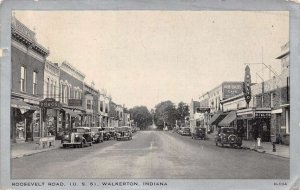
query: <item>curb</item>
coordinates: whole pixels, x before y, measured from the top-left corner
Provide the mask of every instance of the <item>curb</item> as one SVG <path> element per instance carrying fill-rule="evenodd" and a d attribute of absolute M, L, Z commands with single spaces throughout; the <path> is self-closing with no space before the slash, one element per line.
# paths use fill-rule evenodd
<path fill-rule="evenodd" d="M 260 150 L 255 148 L 243 147 L 243 149 L 253 151 L 260 153 L 262 153 L 274 156 L 287 159 L 290 159 L 290 157 L 283 156 L 279 155 L 277 155 L 267 152 L 264 150 Z"/>
<path fill-rule="evenodd" d="M 59 146 L 54 148 L 41 150 L 40 151 L 27 153 L 21 154 L 14 156 L 11 157 L 11 159 L 15 159 L 20 158 L 27 156 L 28 156 L 40 153 L 50 151 L 57 149 L 58 149 L 61 147 Z"/>

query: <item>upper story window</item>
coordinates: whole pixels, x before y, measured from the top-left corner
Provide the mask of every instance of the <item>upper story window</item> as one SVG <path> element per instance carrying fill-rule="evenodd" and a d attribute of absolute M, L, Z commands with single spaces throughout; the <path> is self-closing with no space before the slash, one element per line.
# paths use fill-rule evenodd
<path fill-rule="evenodd" d="M 37 94 L 37 73 L 35 70 L 33 73 L 33 94 Z"/>
<path fill-rule="evenodd" d="M 92 109 L 92 101 L 91 100 L 87 100 L 87 109 Z"/>
<path fill-rule="evenodd" d="M 21 66 L 21 77 L 20 84 L 21 82 L 20 86 L 20 90 L 23 92 L 27 91 L 25 90 L 26 88 L 26 68 L 23 66 Z"/>
<path fill-rule="evenodd" d="M 103 103 L 105 102 L 101 101 L 100 102 L 100 111 L 103 112 L 103 107 L 104 107 Z"/>
<path fill-rule="evenodd" d="M 49 92 L 50 84 L 50 80 L 51 79 L 47 78 L 46 85 L 46 96 L 49 97 Z"/>

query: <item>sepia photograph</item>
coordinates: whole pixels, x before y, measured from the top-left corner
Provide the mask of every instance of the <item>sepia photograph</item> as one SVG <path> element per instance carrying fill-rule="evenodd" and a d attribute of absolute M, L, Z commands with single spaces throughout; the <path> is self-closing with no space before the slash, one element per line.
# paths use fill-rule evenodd
<path fill-rule="evenodd" d="M 11 179 L 290 179 L 290 116 L 289 11 L 283 11 L 140 11 L 136 10 L 124 11 L 14 10 L 11 14 L 11 70 L 10 133 L 11 153 L 10 157 Z M 163 186 L 164 182 L 158 182 L 157 186 Z"/>

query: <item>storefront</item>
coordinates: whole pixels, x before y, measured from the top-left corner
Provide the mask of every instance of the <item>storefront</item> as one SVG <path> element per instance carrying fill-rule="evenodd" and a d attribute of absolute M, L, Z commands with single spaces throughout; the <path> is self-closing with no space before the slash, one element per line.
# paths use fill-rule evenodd
<path fill-rule="evenodd" d="M 61 121 L 60 114 L 61 104 L 53 98 L 45 98 L 44 100 L 40 102 L 40 107 L 42 111 L 41 114 L 42 122 L 41 135 L 42 133 L 41 137 L 47 137 L 52 136 L 57 138 L 58 137 L 59 129 L 59 122 Z"/>
<path fill-rule="evenodd" d="M 259 136 L 259 139 L 260 137 L 262 142 L 270 142 L 270 136 L 271 112 L 271 108 L 249 108 L 247 109 L 238 110 L 237 113 L 237 130 L 242 132 L 244 139 L 249 140 L 256 140 Z"/>
<path fill-rule="evenodd" d="M 11 141 L 19 143 L 27 141 L 33 141 L 35 137 L 39 137 L 40 135 L 40 117 L 39 108 L 36 106 L 31 105 L 23 101 L 23 99 L 16 99 L 12 98 L 11 101 L 11 134 Z"/>

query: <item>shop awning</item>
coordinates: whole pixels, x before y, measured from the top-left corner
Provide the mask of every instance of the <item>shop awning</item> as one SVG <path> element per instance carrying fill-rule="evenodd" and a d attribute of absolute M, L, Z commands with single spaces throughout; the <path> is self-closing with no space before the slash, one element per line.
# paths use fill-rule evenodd
<path fill-rule="evenodd" d="M 79 115 L 71 110 L 70 109 L 62 108 L 66 113 L 73 117 L 79 117 Z"/>
<path fill-rule="evenodd" d="M 223 127 L 230 126 L 231 123 L 235 120 L 236 120 L 236 111 L 232 111 L 228 113 L 228 114 L 218 125 Z"/>
<path fill-rule="evenodd" d="M 11 99 L 11 107 L 20 109 L 33 110 L 38 110 L 38 107 L 34 106 L 31 105 L 26 103 L 22 100 L 15 99 Z"/>
<path fill-rule="evenodd" d="M 208 123 L 210 125 L 218 125 L 219 122 L 225 118 L 227 114 L 223 113 L 224 112 L 220 112 L 213 115 L 213 116 Z"/>

